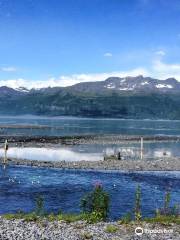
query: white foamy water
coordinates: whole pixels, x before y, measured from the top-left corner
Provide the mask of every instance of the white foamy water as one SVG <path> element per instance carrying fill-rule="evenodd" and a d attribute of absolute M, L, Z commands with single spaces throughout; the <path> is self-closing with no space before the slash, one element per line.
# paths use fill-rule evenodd
<path fill-rule="evenodd" d="M 73 151 L 69 149 L 61 148 L 57 149 L 49 148 L 10 148 L 8 151 L 8 155 L 7 153 L 8 158 L 26 159 L 29 160 L 48 161 L 83 161 L 81 160 L 90 161 L 97 161 L 103 160 L 103 155 L 99 153 L 81 153 Z M 4 157 L 4 149 L 0 149 L 0 157 Z"/>

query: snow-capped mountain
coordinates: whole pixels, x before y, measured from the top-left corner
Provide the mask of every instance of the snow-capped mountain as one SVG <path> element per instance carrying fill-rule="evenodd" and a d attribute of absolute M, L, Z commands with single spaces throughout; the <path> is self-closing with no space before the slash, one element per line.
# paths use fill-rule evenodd
<path fill-rule="evenodd" d="M 180 93 L 180 82 L 173 78 L 169 78 L 165 80 L 161 80 L 155 79 L 148 77 L 144 77 L 142 75 L 135 77 L 127 77 L 123 78 L 115 77 L 111 77 L 103 81 L 89 82 L 83 82 L 76 84 L 72 86 L 64 87 L 54 87 L 31 89 L 30 90 L 24 87 L 12 88 L 5 86 L 0 86 L 0 95 L 21 95 L 28 94 L 33 92 L 40 93 L 45 93 L 43 94 L 49 93 L 53 94 L 61 90 L 66 91 L 88 93 L 97 93 L 114 91 L 122 93 L 128 92 L 133 93 L 143 92 L 146 93 L 152 92 L 159 93 Z"/>
<path fill-rule="evenodd" d="M 29 92 L 29 90 L 23 87 L 16 88 L 12 88 L 5 86 L 1 86 L 0 89 L 0 97 L 5 97 L 7 96 L 14 97 L 23 95 Z"/>
<path fill-rule="evenodd" d="M 72 116 L 101 117 L 107 117 L 147 119 L 180 119 L 180 83 L 175 79 L 171 78 L 164 80 L 153 79 L 149 77 L 138 76 L 136 77 L 129 77 L 123 78 L 113 77 L 109 78 L 104 81 L 79 83 L 70 87 L 59 87 L 35 89 L 28 90 L 22 87 L 15 89 L 4 86 L 0 87 L 0 115 L 11 115 L 32 114 L 36 115 L 65 116 L 63 115 Z"/>
<path fill-rule="evenodd" d="M 117 78 L 110 78 L 105 81 L 106 83 L 104 86 L 105 88 L 114 89 L 122 91 L 161 91 L 165 92 L 174 91 L 180 91 L 180 82 L 173 78 L 171 78 L 164 80 L 159 80 L 148 77 L 144 77 L 140 75 L 140 76 L 135 77 Z"/>
<path fill-rule="evenodd" d="M 14 89 L 19 92 L 28 93 L 30 90 L 24 87 L 19 87 Z"/>
<path fill-rule="evenodd" d="M 180 82 L 173 78 L 170 78 L 165 80 L 161 80 L 155 79 L 148 77 L 144 77 L 140 75 L 141 76 L 133 77 L 127 77 L 123 78 L 115 77 L 111 77 L 105 80 L 106 81 L 96 82 L 90 82 L 80 83 L 75 85 L 71 87 L 73 90 L 87 92 L 95 92 L 113 90 L 121 92 L 127 92 L 125 91 L 136 92 L 173 92 L 180 92 Z"/>

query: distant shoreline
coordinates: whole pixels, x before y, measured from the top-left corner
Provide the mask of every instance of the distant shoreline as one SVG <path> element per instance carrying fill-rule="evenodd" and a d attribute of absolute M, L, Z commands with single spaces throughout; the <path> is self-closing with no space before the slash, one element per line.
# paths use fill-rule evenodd
<path fill-rule="evenodd" d="M 4 143 L 5 140 L 7 139 L 11 147 L 12 146 L 16 146 L 31 147 L 29 146 L 37 147 L 35 146 L 49 147 L 50 145 L 54 146 L 61 145 L 69 145 L 90 144 L 118 144 L 131 142 L 140 142 L 141 137 L 143 137 L 145 143 L 146 142 L 169 142 L 180 141 L 180 136 L 155 135 L 147 135 L 143 136 L 139 135 L 126 135 L 116 134 L 118 135 L 112 134 L 91 134 L 93 135 L 89 135 L 59 136 L 34 136 L 12 135 L 0 135 L 0 147 L 2 147 Z"/>
<path fill-rule="evenodd" d="M 82 170 L 107 170 L 128 171 L 180 171 L 180 158 L 163 158 L 147 160 L 115 160 L 109 159 L 102 161 L 46 161 L 30 160 L 22 159 L 10 158 L 12 159 L 8 159 L 8 165 L 12 166 L 14 165 L 19 166 L 23 166 L 38 167 L 67 169 Z M 2 158 L 1 161 L 2 163 Z"/>
<path fill-rule="evenodd" d="M 0 118 L 6 118 L 21 119 L 25 118 L 34 119 L 34 118 L 41 119 L 71 119 L 76 120 L 80 119 L 85 120 L 117 120 L 124 121 L 122 120 L 137 121 L 167 121 L 180 122 L 180 119 L 170 119 L 166 118 L 162 119 L 158 118 L 125 118 L 111 117 L 95 116 L 91 117 L 83 116 L 65 115 L 42 115 L 24 114 L 20 114 L 16 115 L 12 114 L 13 115 L 9 114 L 5 115 L 3 114 L 1 115 L 0 113 Z"/>
<path fill-rule="evenodd" d="M 84 116 L 66 115 L 43 115 L 25 114 L 16 114 L 18 115 L 10 114 L 0 114 L 0 118 L 16 118 L 18 119 L 27 118 L 25 119 L 30 118 L 30 119 L 37 118 L 45 118 L 50 119 L 48 118 L 57 119 L 74 119 L 93 120 L 122 120 L 139 121 L 180 121 L 180 119 L 176 119 L 160 118 L 124 118 L 112 117 L 94 116 L 89 116 L 91 117 Z"/>

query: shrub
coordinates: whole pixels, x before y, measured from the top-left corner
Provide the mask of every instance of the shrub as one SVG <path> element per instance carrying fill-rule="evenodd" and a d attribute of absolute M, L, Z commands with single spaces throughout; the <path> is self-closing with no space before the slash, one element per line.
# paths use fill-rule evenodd
<path fill-rule="evenodd" d="M 81 218 L 83 218 L 81 214 L 61 214 L 59 215 L 59 219 L 62 217 L 61 221 L 62 220 L 63 220 L 67 222 L 68 223 L 75 222 L 81 220 L 83 219 Z"/>
<path fill-rule="evenodd" d="M 100 220 L 104 220 L 107 218 L 109 210 L 109 194 L 103 190 L 103 189 L 102 185 L 98 184 L 96 184 L 95 187 L 92 192 L 91 192 L 84 196 L 81 200 L 81 206 L 83 213 L 90 213 L 93 215 L 90 217 L 94 217 Z"/>
<path fill-rule="evenodd" d="M 39 218 L 35 212 L 31 212 L 31 213 L 24 214 L 23 218 L 24 220 L 29 222 L 33 221 L 37 221 Z"/>
<path fill-rule="evenodd" d="M 169 207 L 170 202 L 171 198 L 170 192 L 167 192 L 165 195 L 164 208 L 164 209 L 168 209 Z"/>
<path fill-rule="evenodd" d="M 103 220 L 102 215 L 101 213 L 95 211 L 91 213 L 84 213 L 83 216 L 83 220 L 87 221 L 89 223 L 96 223 Z"/>
<path fill-rule="evenodd" d="M 44 198 L 43 197 L 39 195 L 40 196 L 36 197 L 35 202 L 36 207 L 35 208 L 35 213 L 39 216 L 41 216 L 45 214 L 44 207 Z"/>
<path fill-rule="evenodd" d="M 135 219 L 136 221 L 140 221 L 142 219 L 141 208 L 141 189 L 139 185 L 138 186 L 136 190 L 135 197 L 135 210 L 134 208 L 135 215 Z"/>
<path fill-rule="evenodd" d="M 49 221 L 55 221 L 57 218 L 55 214 L 54 213 L 50 213 L 47 217 Z"/>
<path fill-rule="evenodd" d="M 131 213 L 128 213 L 122 217 L 119 222 L 119 224 L 127 224 L 131 222 L 132 221 L 132 217 Z"/>
<path fill-rule="evenodd" d="M 12 220 L 17 218 L 16 217 L 15 214 L 7 213 L 8 214 L 4 214 L 3 217 L 8 220 Z"/>
<path fill-rule="evenodd" d="M 178 216 L 180 215 L 180 212 L 179 205 L 170 206 L 171 196 L 170 192 L 166 192 L 168 193 L 165 193 L 164 201 L 164 205 L 163 208 L 158 209 L 156 212 L 156 216 L 161 215 L 167 216 L 171 215 Z"/>

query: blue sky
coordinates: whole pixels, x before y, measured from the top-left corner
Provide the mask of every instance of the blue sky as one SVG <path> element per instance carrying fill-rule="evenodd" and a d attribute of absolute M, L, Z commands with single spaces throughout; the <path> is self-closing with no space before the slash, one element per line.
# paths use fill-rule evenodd
<path fill-rule="evenodd" d="M 180 81 L 180 1 L 178 0 L 64 0 L 0 0 L 0 85 L 5 85 L 13 86 L 24 85 L 28 87 L 64 85 L 70 85 L 80 81 L 88 81 L 103 80 L 107 77 L 112 76 L 116 76 L 137 75 L 141 74 L 164 79 L 168 77 L 175 77 Z"/>

